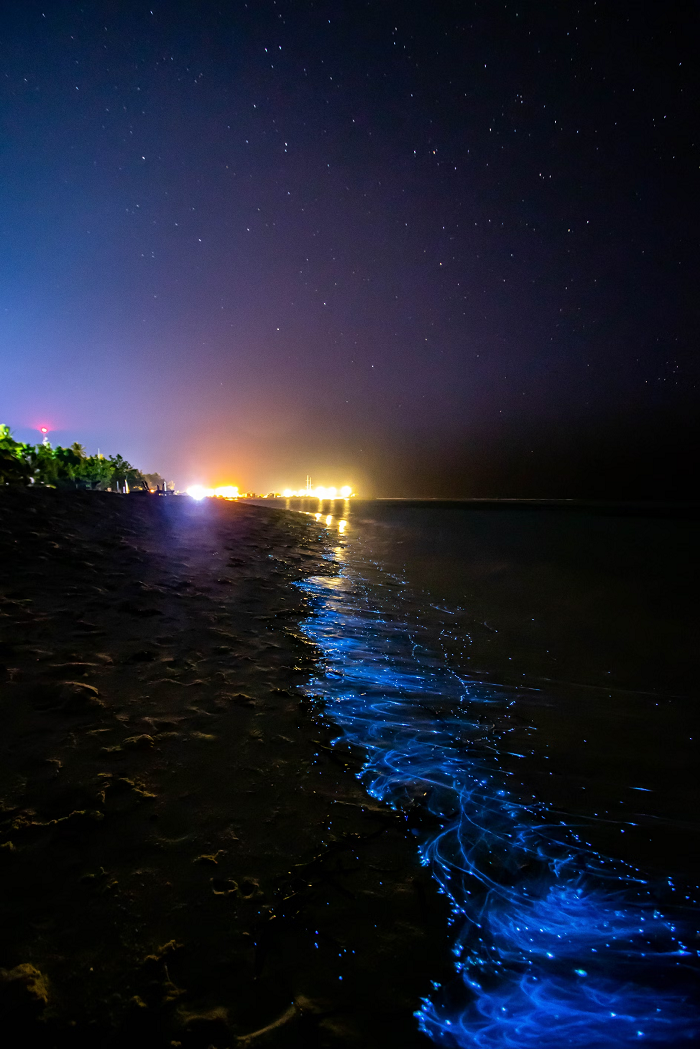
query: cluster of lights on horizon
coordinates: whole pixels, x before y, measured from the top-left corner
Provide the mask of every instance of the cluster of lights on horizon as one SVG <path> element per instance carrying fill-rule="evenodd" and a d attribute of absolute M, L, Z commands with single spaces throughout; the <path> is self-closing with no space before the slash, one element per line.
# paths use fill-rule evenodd
<path fill-rule="evenodd" d="M 294 490 L 287 488 L 283 490 L 282 494 L 284 498 L 298 497 L 296 498 L 306 497 L 324 499 L 333 499 L 339 497 L 346 499 L 354 495 L 351 487 L 346 485 L 339 489 L 332 487 L 327 488 L 320 486 L 312 489 L 308 488 Z"/>
<path fill-rule="evenodd" d="M 186 494 L 198 501 L 208 497 L 215 497 L 231 499 L 235 499 L 239 497 L 239 491 L 238 487 L 232 486 L 223 486 L 216 488 L 206 488 L 199 485 L 195 485 L 190 487 L 186 490 Z"/>
<path fill-rule="evenodd" d="M 351 487 L 346 485 L 338 489 L 334 487 L 327 488 L 320 486 L 313 489 L 309 488 L 294 490 L 288 488 L 283 490 L 282 495 L 285 498 L 295 497 L 300 498 L 334 499 L 339 498 L 347 499 L 355 495 Z M 195 485 L 186 489 L 186 494 L 198 501 L 208 497 L 235 499 L 242 497 L 237 486 L 222 486 L 215 488 L 210 488 L 199 485 Z"/>

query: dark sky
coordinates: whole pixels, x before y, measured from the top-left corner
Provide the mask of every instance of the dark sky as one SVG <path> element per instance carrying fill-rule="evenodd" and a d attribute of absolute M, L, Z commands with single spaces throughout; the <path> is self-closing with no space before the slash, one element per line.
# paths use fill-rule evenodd
<path fill-rule="evenodd" d="M 158 470 L 179 485 L 228 482 L 264 491 L 288 485 L 353 483 L 365 495 L 687 495 L 698 376 L 698 211 L 697 6 L 671 2 L 417 2 L 266 0 L 244 3 L 30 2 L 4 4 L 0 13 L 1 152 L 0 157 L 0 417 L 24 440 L 42 423 L 52 427 L 54 441 L 122 453 L 145 470 Z"/>

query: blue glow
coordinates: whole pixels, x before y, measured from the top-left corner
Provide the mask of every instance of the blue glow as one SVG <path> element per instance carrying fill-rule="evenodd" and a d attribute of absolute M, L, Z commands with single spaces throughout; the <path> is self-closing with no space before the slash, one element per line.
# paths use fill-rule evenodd
<path fill-rule="evenodd" d="M 416 631 L 395 611 L 400 604 L 393 596 L 386 614 L 377 607 L 382 597 L 346 567 L 340 576 L 311 578 L 299 584 L 311 599 L 313 611 L 302 627 L 324 654 L 323 673 L 308 684 L 308 695 L 324 697 L 323 715 L 343 730 L 340 739 L 361 748 L 366 757 L 360 776 L 370 795 L 398 809 L 417 806 L 437 818 L 438 830 L 421 840 L 420 855 L 451 902 L 451 931 L 457 979 L 425 999 L 416 1014 L 419 1026 L 437 1045 L 481 1049 L 581 1047 L 603 1049 L 646 1043 L 665 1046 L 688 1045 L 700 1037 L 700 1015 L 692 1000 L 691 987 L 697 976 L 697 933 L 674 902 L 671 879 L 665 887 L 672 902 L 661 905 L 649 880 L 633 866 L 603 856 L 581 842 L 578 833 L 522 789 L 499 766 L 499 751 L 507 734 L 507 725 L 496 728 L 491 708 L 505 703 L 503 689 L 462 678 L 416 642 Z"/>

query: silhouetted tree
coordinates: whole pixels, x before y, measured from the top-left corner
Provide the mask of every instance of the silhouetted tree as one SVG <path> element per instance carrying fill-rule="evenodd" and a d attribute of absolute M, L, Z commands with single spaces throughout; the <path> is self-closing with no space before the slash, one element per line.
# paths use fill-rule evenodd
<path fill-rule="evenodd" d="M 11 484 L 22 485 L 35 484 L 59 488 L 77 488 L 100 489 L 122 487 L 126 481 L 130 488 L 148 490 L 148 482 L 142 473 L 119 455 L 107 458 L 101 455 L 88 456 L 82 445 L 76 442 L 69 448 L 58 446 L 54 449 L 48 441 L 36 446 L 15 441 L 8 426 L 0 423 L 0 485 Z"/>

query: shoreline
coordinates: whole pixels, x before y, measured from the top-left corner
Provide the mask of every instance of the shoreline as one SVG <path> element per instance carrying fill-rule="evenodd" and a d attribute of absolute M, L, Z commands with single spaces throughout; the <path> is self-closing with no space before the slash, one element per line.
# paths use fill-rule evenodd
<path fill-rule="evenodd" d="M 0 494 L 0 674 L 2 722 L 0 882 L 3 886 L 0 994 L 6 1024 L 20 1024 L 37 1046 L 316 1046 L 419 1046 L 429 1044 L 412 1017 L 431 981 L 450 974 L 443 903 L 420 864 L 404 816 L 371 800 L 357 781 L 358 757 L 344 747 L 330 748 L 332 735 L 302 691 L 320 655 L 298 629 L 308 605 L 295 580 L 334 572 L 327 530 L 313 520 L 275 507 L 112 496 L 97 492 L 7 489 Z"/>
<path fill-rule="evenodd" d="M 388 506 L 405 510 L 434 510 L 514 512 L 563 512 L 573 514 L 634 518 L 676 519 L 693 521 L 700 517 L 700 503 L 696 500 L 633 500 L 623 501 L 567 498 L 559 499 L 487 498 L 395 497 L 376 497 L 372 498 L 353 498 L 348 510 L 352 516 L 375 506 Z M 239 502 L 251 505 L 282 507 L 295 512 L 308 513 L 327 513 L 329 508 L 339 514 L 347 514 L 346 510 L 337 508 L 347 506 L 347 502 L 339 498 L 334 499 L 309 496 L 272 499 L 240 497 Z"/>

